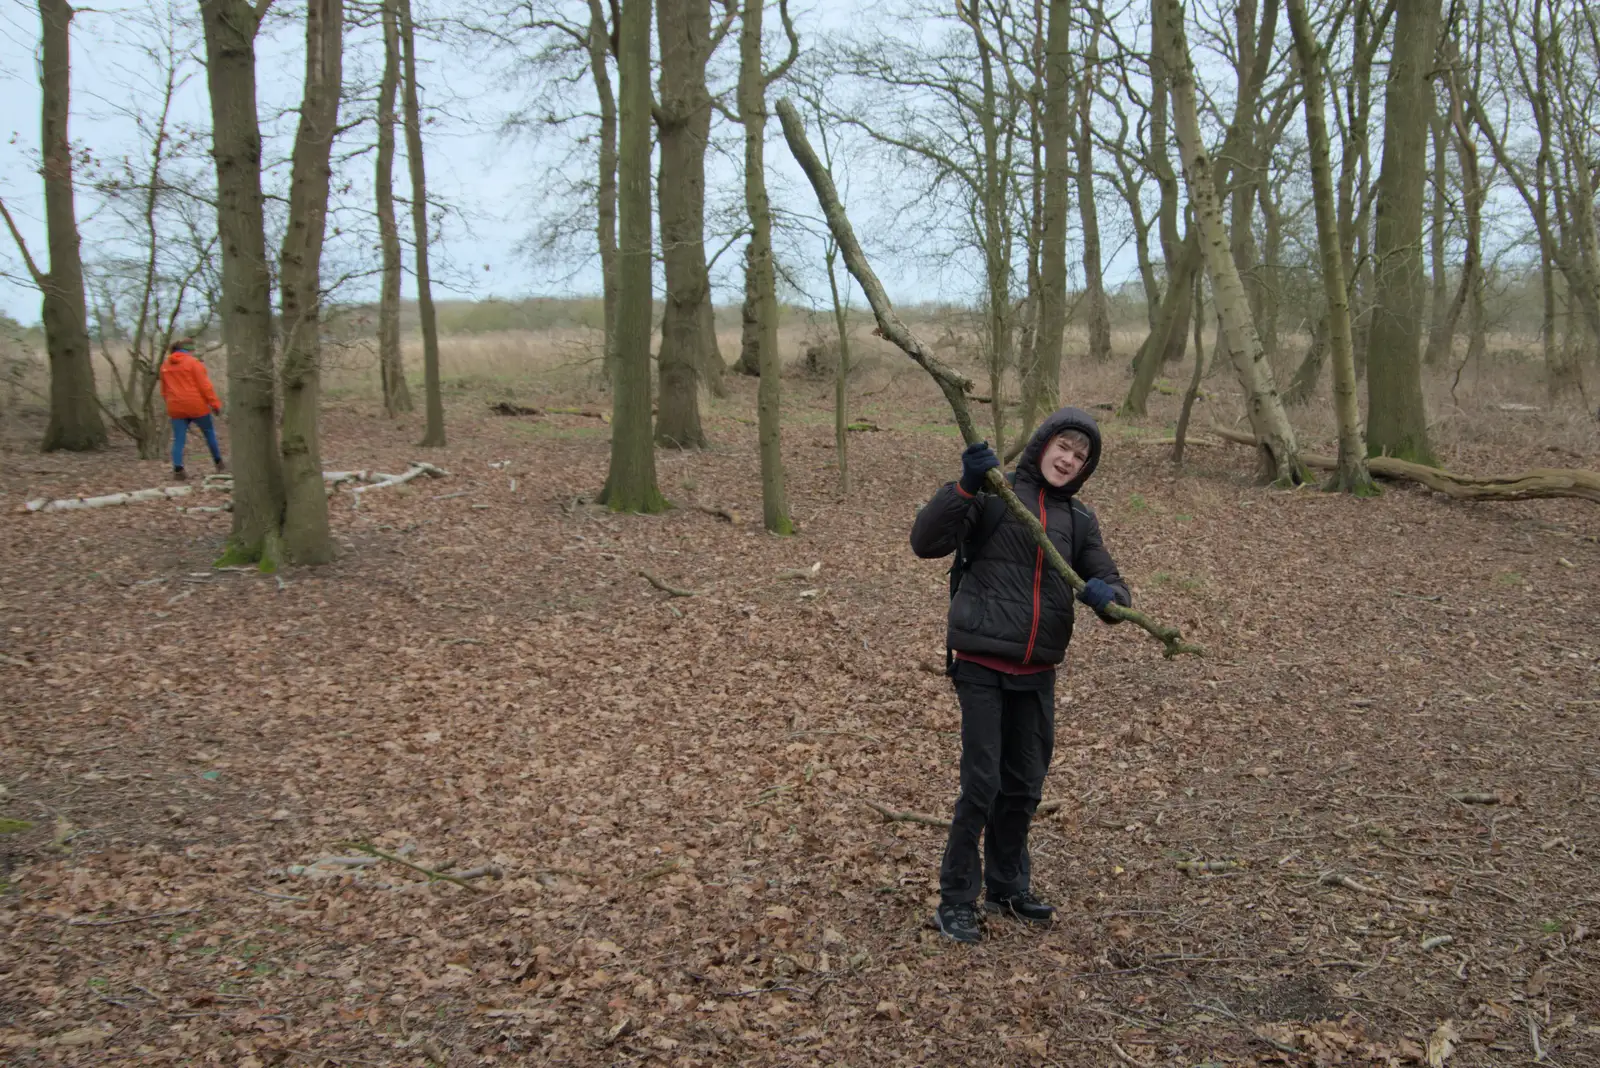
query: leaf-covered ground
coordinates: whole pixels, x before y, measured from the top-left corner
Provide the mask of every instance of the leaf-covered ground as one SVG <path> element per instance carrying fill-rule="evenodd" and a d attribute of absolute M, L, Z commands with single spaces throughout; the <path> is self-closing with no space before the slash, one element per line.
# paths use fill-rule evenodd
<path fill-rule="evenodd" d="M 1036 888 L 1062 911 L 1044 932 L 994 920 L 981 947 L 954 946 L 929 930 L 942 832 L 883 820 L 866 804 L 946 815 L 955 793 L 958 712 L 942 667 L 943 563 L 914 560 L 905 542 L 914 508 L 955 469 L 957 447 L 932 391 L 904 379 L 863 406 L 884 430 L 852 435 L 854 492 L 837 496 L 825 386 L 791 383 L 785 446 L 798 538 L 762 535 L 750 383 L 709 416 L 712 452 L 658 457 L 662 487 L 681 507 L 661 517 L 619 517 L 585 502 L 604 477 L 607 427 L 581 416 L 494 418 L 472 399 L 452 408 L 451 447 L 426 456 L 452 475 L 330 502 L 342 557 L 330 567 L 271 576 L 210 570 L 229 521 L 156 502 L 84 513 L 13 515 L 23 498 L 158 486 L 165 469 L 120 447 L 100 456 L 38 456 L 14 423 L 1 458 L 0 815 L 35 825 L 0 840 L 0 1061 L 10 1064 L 793 1064 L 1216 1065 L 1600 1063 L 1600 511 L 1575 502 L 1466 506 L 1404 487 L 1368 502 L 1254 487 L 1245 449 L 1196 445 L 1186 474 L 1173 473 L 1160 426 L 1109 424 L 1106 460 L 1086 493 L 1142 606 L 1207 645 L 1209 658 L 1171 662 L 1133 628 L 1083 627 L 1058 684 L 1058 745 L 1045 795 L 1063 803 L 1033 834 Z M 326 417 L 326 467 L 403 469 L 419 432 L 347 406 Z M 1592 431 L 1553 461 L 1535 427 L 1451 451 L 1461 470 L 1600 464 Z M 464 888 L 394 863 L 330 865 L 360 841 L 433 870 L 503 869 Z M 1179 870 L 1189 860 L 1234 861 L 1202 875 Z M 672 599 L 639 574 L 700 593 Z M 735 510 L 737 526 L 688 504 Z"/>

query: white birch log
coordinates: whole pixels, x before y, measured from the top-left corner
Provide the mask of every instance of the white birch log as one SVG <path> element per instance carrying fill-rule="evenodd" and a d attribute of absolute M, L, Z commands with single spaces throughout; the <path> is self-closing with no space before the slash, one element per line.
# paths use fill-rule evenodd
<path fill-rule="evenodd" d="M 380 479 L 367 485 L 358 486 L 352 491 L 356 494 L 405 483 L 425 474 L 434 477 L 447 477 L 448 471 L 426 462 L 413 461 L 409 470 L 402 475 L 381 475 L 374 473 L 373 477 Z"/>
<path fill-rule="evenodd" d="M 189 486 L 173 486 L 137 490 L 90 497 L 75 497 L 52 500 L 41 498 L 27 501 L 22 509 L 28 513 L 83 510 L 122 505 L 144 501 L 174 498 L 190 495 L 194 490 Z"/>

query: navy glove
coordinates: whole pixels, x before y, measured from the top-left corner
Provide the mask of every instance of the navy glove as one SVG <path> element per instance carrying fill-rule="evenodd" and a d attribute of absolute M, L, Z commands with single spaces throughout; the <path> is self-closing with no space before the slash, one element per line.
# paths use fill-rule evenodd
<path fill-rule="evenodd" d="M 991 469 L 1000 467 L 1000 460 L 985 440 L 969 445 L 962 453 L 962 474 L 959 481 L 960 488 L 969 494 L 976 494 L 984 485 L 986 473 Z"/>
<path fill-rule="evenodd" d="M 1086 581 L 1084 586 L 1077 596 L 1080 601 L 1089 606 L 1097 612 L 1103 612 L 1107 606 L 1115 601 L 1115 593 L 1113 587 L 1099 578 L 1091 578 Z"/>

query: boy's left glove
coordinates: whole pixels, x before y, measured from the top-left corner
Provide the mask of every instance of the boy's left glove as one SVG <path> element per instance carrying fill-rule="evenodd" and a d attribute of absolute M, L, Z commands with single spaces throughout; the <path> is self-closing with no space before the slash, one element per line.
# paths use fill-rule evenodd
<path fill-rule="evenodd" d="M 1098 613 L 1103 612 L 1107 606 L 1115 601 L 1115 592 L 1109 584 L 1098 578 L 1089 578 L 1077 596 L 1080 601 L 1089 606 Z"/>

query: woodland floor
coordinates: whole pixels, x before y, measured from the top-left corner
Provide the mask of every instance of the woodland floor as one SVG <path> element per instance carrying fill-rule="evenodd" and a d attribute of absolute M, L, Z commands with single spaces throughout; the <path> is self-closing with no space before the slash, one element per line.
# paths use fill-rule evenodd
<path fill-rule="evenodd" d="M 36 822 L 0 844 L 0 1061 L 9 1064 L 1313 1065 L 1429 1063 L 1455 1065 L 1600 1065 L 1600 512 L 1581 501 L 1469 506 L 1403 487 L 1369 502 L 1254 487 L 1246 449 L 1196 446 L 1181 478 L 1158 443 L 1173 400 L 1141 425 L 1108 422 L 1106 459 L 1086 491 L 1141 608 L 1185 627 L 1212 655 L 1173 663 L 1134 628 L 1082 627 L 1058 686 L 1058 746 L 1045 796 L 1064 801 L 1033 833 L 1036 890 L 1062 908 L 1048 931 L 993 920 L 981 947 L 954 946 L 929 929 L 942 831 L 879 819 L 865 802 L 947 815 L 956 788 L 958 710 L 941 667 L 946 565 L 912 558 L 905 537 L 916 506 L 956 469 L 957 443 L 930 387 L 860 402 L 884 431 L 851 435 L 854 493 L 836 495 L 827 385 L 793 381 L 785 445 L 798 538 L 760 534 L 751 382 L 707 418 L 716 446 L 704 455 L 657 454 L 667 495 L 738 510 L 740 527 L 687 507 L 654 518 L 620 517 L 574 500 L 602 483 L 608 428 L 585 417 L 497 418 L 472 394 L 452 400 L 449 447 L 427 455 L 452 475 L 330 502 L 342 558 L 326 568 L 271 576 L 209 570 L 230 521 L 156 502 L 84 513 L 14 515 L 22 499 L 163 485 L 165 469 L 122 446 L 95 456 L 36 455 L 13 420 L 0 461 L 0 686 L 0 815 Z M 326 467 L 404 469 L 420 427 L 372 416 L 366 401 L 331 404 L 323 439 Z M 1557 458 L 1507 414 L 1475 451 L 1469 434 L 1450 460 L 1464 472 L 1600 464 L 1596 429 L 1573 431 Z M 328 874 L 302 870 L 353 839 L 400 851 L 423 866 L 500 864 L 506 877 L 464 889 L 389 863 Z M 638 577 L 642 568 L 703 595 L 672 600 Z M 1186 876 L 1184 859 L 1233 859 L 1233 871 Z M 1495 794 L 1497 805 L 1460 803 L 1456 792 Z M 774 577 L 821 561 L 815 580 Z"/>

